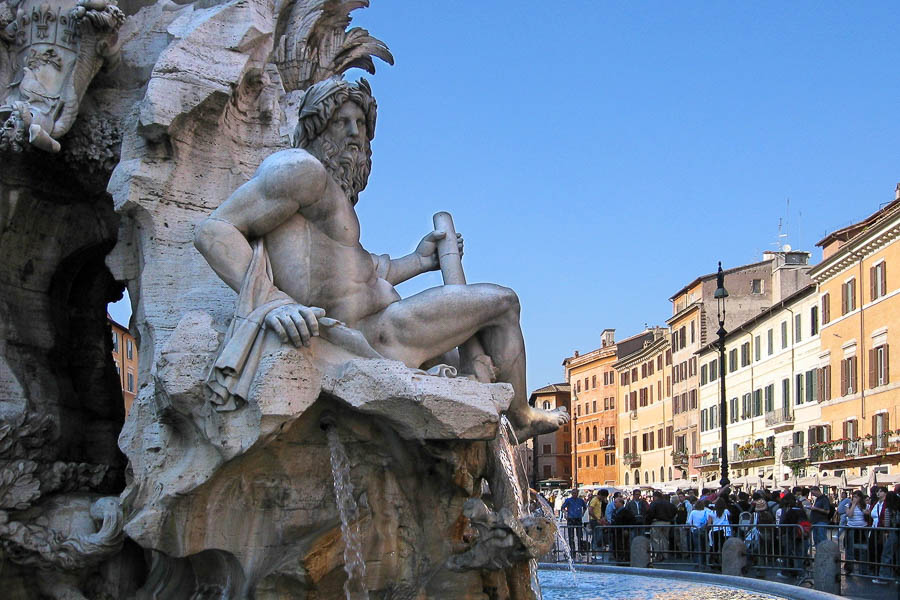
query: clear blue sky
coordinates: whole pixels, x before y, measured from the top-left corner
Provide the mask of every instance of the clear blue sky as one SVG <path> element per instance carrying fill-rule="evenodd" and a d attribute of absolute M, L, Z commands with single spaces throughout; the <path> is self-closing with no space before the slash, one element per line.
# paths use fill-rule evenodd
<path fill-rule="evenodd" d="M 822 255 L 814 245 L 827 232 L 861 219 L 892 199 L 900 174 L 900 83 L 898 76 L 900 5 L 894 2 L 839 3 L 807 2 L 704 3 L 515 1 L 451 2 L 373 0 L 371 8 L 354 12 L 354 22 L 386 42 L 397 60 L 394 68 L 379 62 L 372 84 L 379 106 L 372 175 L 358 206 L 365 245 L 371 251 L 405 255 L 429 229 L 434 211 L 449 210 L 466 239 L 465 267 L 469 281 L 493 281 L 516 289 L 522 301 L 530 389 L 563 379 L 561 361 L 574 351 L 597 348 L 601 329 L 612 327 L 621 339 L 670 316 L 669 295 L 700 274 L 758 260 L 764 250 L 777 247 L 779 218 L 791 246 Z M 441 282 L 432 273 L 399 287 L 404 296 Z"/>

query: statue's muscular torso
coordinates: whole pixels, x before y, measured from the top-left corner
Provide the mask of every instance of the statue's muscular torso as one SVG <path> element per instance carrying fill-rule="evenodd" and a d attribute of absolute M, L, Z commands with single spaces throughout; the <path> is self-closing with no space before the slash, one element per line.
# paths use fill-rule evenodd
<path fill-rule="evenodd" d="M 360 228 L 357 214 L 342 188 L 327 174 L 324 192 L 318 200 L 308 204 L 269 231 L 264 236 L 276 286 L 301 304 L 324 308 L 327 315 L 353 325 L 363 318 L 379 311 L 401 298 L 390 283 L 377 276 L 372 257 L 360 244 Z M 294 149 L 280 152 L 266 159 L 255 176 L 265 181 L 269 169 L 282 170 L 281 176 L 295 170 L 296 177 L 292 182 L 298 188 L 306 184 L 311 160 L 322 165 L 304 150 Z"/>

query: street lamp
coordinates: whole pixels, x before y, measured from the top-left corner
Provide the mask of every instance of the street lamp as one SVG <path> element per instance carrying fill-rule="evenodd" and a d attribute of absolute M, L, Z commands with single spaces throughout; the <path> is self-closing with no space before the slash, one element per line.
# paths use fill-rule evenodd
<path fill-rule="evenodd" d="M 577 439 L 576 435 L 577 429 L 576 404 L 578 400 L 577 396 L 573 391 L 571 398 L 571 419 L 572 425 L 571 436 L 572 458 L 572 470 L 573 474 L 572 479 L 572 487 L 577 489 L 578 485 L 577 476 L 578 472 L 577 461 Z"/>
<path fill-rule="evenodd" d="M 725 376 L 727 371 L 725 361 L 725 341 L 726 331 L 724 326 L 725 322 L 725 299 L 729 295 L 724 286 L 724 274 L 720 260 L 718 264 L 717 281 L 717 288 L 713 294 L 717 302 L 717 313 L 719 325 L 718 336 L 720 379 L 720 397 L 719 414 L 721 438 L 721 487 L 729 486 L 728 471 L 727 444 L 727 410 Z"/>

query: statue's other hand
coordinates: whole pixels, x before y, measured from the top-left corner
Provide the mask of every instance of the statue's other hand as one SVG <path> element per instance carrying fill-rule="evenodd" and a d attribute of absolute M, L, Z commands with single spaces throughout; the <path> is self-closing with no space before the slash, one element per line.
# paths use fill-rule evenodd
<path fill-rule="evenodd" d="M 437 242 L 446 237 L 446 232 L 440 231 L 433 231 L 425 235 L 417 247 L 415 253 L 418 256 L 424 270 L 435 270 L 440 267 L 439 258 L 437 254 Z M 462 257 L 464 248 L 464 241 L 461 233 L 456 234 L 458 248 L 460 257 Z"/>
<path fill-rule="evenodd" d="M 319 328 L 318 319 L 325 315 L 325 310 L 317 307 L 309 307 L 299 304 L 290 304 L 272 310 L 265 318 L 265 325 L 276 333 L 284 344 L 290 342 L 296 347 L 309 346 L 311 336 L 319 336 Z"/>

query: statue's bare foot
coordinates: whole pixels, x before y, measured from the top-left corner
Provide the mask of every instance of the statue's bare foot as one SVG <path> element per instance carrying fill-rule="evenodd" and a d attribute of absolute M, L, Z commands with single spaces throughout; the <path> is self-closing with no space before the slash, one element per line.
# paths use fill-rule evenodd
<path fill-rule="evenodd" d="M 563 406 L 553 410 L 544 410 L 528 406 L 523 410 L 510 409 L 507 414 L 513 428 L 519 444 L 535 436 L 555 431 L 570 421 L 571 416 Z"/>

